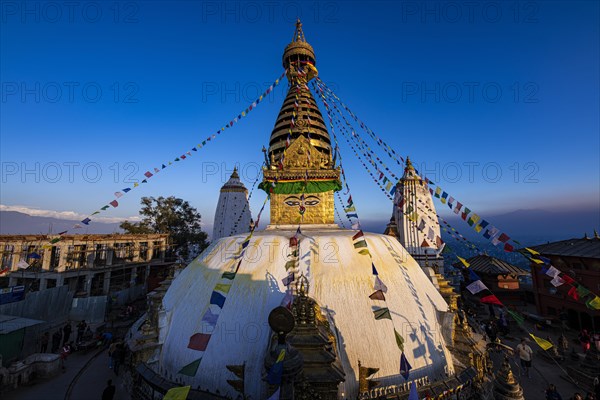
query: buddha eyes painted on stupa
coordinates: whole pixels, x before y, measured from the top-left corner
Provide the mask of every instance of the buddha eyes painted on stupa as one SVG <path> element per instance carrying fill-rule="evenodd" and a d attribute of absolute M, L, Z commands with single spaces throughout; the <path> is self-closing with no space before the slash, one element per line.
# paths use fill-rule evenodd
<path fill-rule="evenodd" d="M 295 196 L 290 196 L 284 199 L 284 203 L 289 206 L 292 207 L 301 205 L 308 206 L 314 206 L 320 203 L 320 199 L 316 196 L 312 195 L 311 195 L 304 197 L 303 201 L 301 197 Z"/>

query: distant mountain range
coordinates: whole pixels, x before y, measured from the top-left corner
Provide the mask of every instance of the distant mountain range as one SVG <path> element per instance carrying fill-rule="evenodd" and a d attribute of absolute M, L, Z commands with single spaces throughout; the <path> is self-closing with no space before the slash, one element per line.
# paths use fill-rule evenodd
<path fill-rule="evenodd" d="M 593 236 L 594 229 L 600 232 L 600 210 L 588 210 L 565 212 L 538 210 L 519 210 L 503 214 L 483 216 L 488 222 L 524 244 L 538 244 L 553 241 L 574 238 L 583 237 L 586 232 L 588 236 Z M 452 215 L 450 216 L 443 216 L 453 227 L 470 240 L 474 241 L 487 242 L 481 235 L 477 233 L 458 216 Z M 383 232 L 389 220 L 383 221 L 372 220 L 370 221 L 361 221 L 362 228 L 366 231 Z"/>
<path fill-rule="evenodd" d="M 24 213 L 13 211 L 0 211 L 0 234 L 41 234 L 56 233 L 71 229 L 76 224 L 82 224 L 77 220 L 69 220 L 50 217 L 32 216 Z M 119 232 L 123 232 L 119 227 L 119 223 L 109 223 L 95 222 L 86 227 L 84 224 L 82 229 L 78 229 L 68 233 L 88 233 L 105 234 Z"/>
<path fill-rule="evenodd" d="M 486 216 L 485 218 L 491 223 L 523 243 L 534 244 L 577 237 L 583 237 L 585 232 L 592 237 L 594 228 L 600 232 L 600 210 L 581 210 L 569 212 L 561 212 L 538 210 L 518 210 L 503 214 Z M 0 211 L 0 234 L 46 234 L 50 232 L 55 233 L 70 229 L 80 221 L 35 216 L 13 211 Z M 445 218 L 451 225 L 469 239 L 479 241 L 485 241 L 480 234 L 476 233 L 457 216 L 453 215 Z M 76 231 L 78 233 L 109 233 L 120 232 L 119 223 L 107 223 L 95 222 Z M 364 231 L 383 232 L 389 220 L 361 220 Z"/>

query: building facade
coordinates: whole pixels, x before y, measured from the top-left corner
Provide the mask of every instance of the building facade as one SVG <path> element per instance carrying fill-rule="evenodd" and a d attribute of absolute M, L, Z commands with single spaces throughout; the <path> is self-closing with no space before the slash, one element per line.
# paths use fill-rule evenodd
<path fill-rule="evenodd" d="M 542 256 L 550 259 L 551 265 L 563 272 L 596 294 L 600 291 L 600 237 L 596 233 L 592 238 L 587 237 L 554 242 L 531 247 Z M 551 282 L 552 277 L 548 276 L 539 265 L 533 263 L 531 267 L 538 314 L 544 316 L 564 320 L 573 329 L 587 329 L 596 331 L 600 330 L 600 311 L 586 307 L 585 301 L 577 300 L 568 295 L 569 285 L 554 286 Z"/>
<path fill-rule="evenodd" d="M 6 288 L 24 285 L 27 291 L 33 291 L 65 285 L 79 297 L 105 295 L 136 285 L 145 284 L 153 269 L 166 265 L 168 246 L 168 234 L 148 234 L 140 235 L 120 234 L 102 235 L 91 234 L 87 235 L 0 235 L 0 288 Z"/>

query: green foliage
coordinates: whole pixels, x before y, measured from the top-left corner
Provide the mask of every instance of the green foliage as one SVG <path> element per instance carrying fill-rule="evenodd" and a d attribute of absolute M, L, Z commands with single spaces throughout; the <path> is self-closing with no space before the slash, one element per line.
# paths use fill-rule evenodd
<path fill-rule="evenodd" d="M 195 208 L 191 206 L 187 201 L 171 196 L 166 198 L 161 196 L 157 198 L 151 197 L 142 197 L 141 202 L 141 208 L 139 213 L 143 220 L 134 223 L 127 221 L 123 221 L 120 226 L 126 233 L 135 234 L 147 234 L 154 233 L 169 234 L 171 242 L 174 246 L 180 250 L 182 256 L 187 256 L 188 252 L 188 245 L 197 244 L 202 251 L 207 245 L 207 234 L 201 230 L 201 216 Z"/>

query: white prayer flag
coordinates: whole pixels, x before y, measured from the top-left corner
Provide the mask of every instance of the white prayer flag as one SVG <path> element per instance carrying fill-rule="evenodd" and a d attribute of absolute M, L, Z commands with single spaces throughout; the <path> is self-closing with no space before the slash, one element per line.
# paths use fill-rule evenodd
<path fill-rule="evenodd" d="M 17 267 L 20 269 L 25 269 L 29 267 L 29 265 L 26 261 L 22 260 L 21 260 L 17 263 Z"/>
<path fill-rule="evenodd" d="M 388 290 L 384 283 L 382 282 L 378 276 L 375 277 L 374 289 L 375 291 L 380 290 L 384 293 L 387 293 L 387 289 Z"/>
<path fill-rule="evenodd" d="M 488 289 L 486 285 L 480 280 L 478 280 L 473 282 L 466 287 L 472 294 L 476 294 L 486 289 Z"/>
<path fill-rule="evenodd" d="M 555 277 L 560 274 L 560 270 L 559 270 L 552 266 L 550 266 L 550 267 L 546 273 L 546 275 L 553 277 Z"/>
<path fill-rule="evenodd" d="M 557 275 L 551 280 L 551 283 L 556 287 L 557 287 L 565 283 L 565 281 Z"/>

